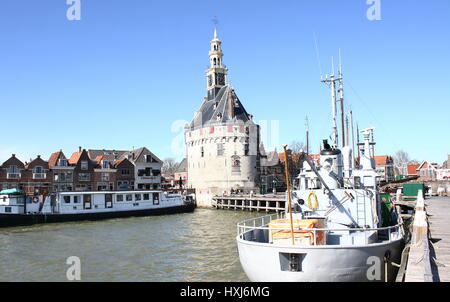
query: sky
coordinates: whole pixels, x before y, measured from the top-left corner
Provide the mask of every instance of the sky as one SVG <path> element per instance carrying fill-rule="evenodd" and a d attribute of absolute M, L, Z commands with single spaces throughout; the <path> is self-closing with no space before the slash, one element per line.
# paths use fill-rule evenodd
<path fill-rule="evenodd" d="M 213 36 L 215 16 L 230 80 L 244 106 L 264 128 L 263 139 L 267 150 L 282 150 L 282 145 L 305 140 L 305 117 L 308 116 L 312 151 L 317 153 L 321 140 L 331 136 L 331 118 L 330 91 L 320 80 L 320 76 L 331 72 L 331 57 L 338 58 L 341 49 L 344 78 L 346 112 L 352 110 L 356 129 L 375 126 L 376 155 L 393 155 L 400 150 L 407 151 L 412 159 L 442 163 L 450 152 L 450 0 L 419 0 L 244 0 L 215 1 L 197 0 L 80 0 L 79 20 L 69 20 L 67 13 L 75 8 L 72 0 L 0 0 L 0 162 L 5 161 L 13 153 L 26 162 L 40 154 L 45 158 L 62 149 L 68 157 L 81 146 L 87 149 L 109 149 L 124 150 L 146 146 L 161 159 L 173 157 L 180 161 L 183 157 L 183 125 L 191 120 L 206 94 L 205 71 L 208 65 L 209 43 Z"/>

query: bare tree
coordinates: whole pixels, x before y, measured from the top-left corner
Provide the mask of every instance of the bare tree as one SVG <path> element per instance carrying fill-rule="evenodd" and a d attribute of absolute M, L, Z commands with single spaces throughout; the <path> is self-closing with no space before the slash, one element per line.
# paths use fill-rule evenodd
<path fill-rule="evenodd" d="M 398 151 L 397 151 L 393 157 L 394 159 L 394 163 L 395 167 L 399 168 L 405 165 L 406 164 L 410 163 L 410 161 L 411 161 L 408 153 L 402 150 Z"/>
<path fill-rule="evenodd" d="M 178 166 L 179 165 L 174 158 L 167 158 L 163 160 L 162 170 L 162 174 L 167 175 L 172 175 L 175 173 Z"/>
<path fill-rule="evenodd" d="M 293 153 L 300 153 L 302 150 L 305 151 L 306 147 L 304 143 L 300 141 L 295 141 L 297 140 L 293 141 L 292 141 L 290 145 L 288 146 L 290 150 L 292 150 Z"/>

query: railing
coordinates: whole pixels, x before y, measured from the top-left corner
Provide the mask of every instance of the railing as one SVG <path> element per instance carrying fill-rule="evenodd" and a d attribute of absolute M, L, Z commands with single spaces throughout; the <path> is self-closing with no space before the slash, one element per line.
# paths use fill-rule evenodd
<path fill-rule="evenodd" d="M 21 173 L 7 173 L 7 179 L 20 179 L 21 177 Z"/>
<path fill-rule="evenodd" d="M 33 173 L 33 179 L 46 179 L 46 173 Z"/>
<path fill-rule="evenodd" d="M 402 238 L 404 234 L 403 231 L 403 222 L 394 226 L 378 228 L 342 228 L 338 229 L 324 228 L 294 228 L 294 231 L 308 232 L 313 234 L 314 241 L 313 246 L 317 245 L 316 241 L 318 232 L 323 232 L 327 233 L 334 232 L 334 233 L 341 232 L 359 232 L 364 233 L 375 232 L 386 232 L 388 239 L 381 242 L 391 242 Z M 291 232 L 291 227 L 283 228 L 268 227 L 269 222 L 275 219 L 286 219 L 286 215 L 284 211 L 283 213 L 279 213 L 250 219 L 239 222 L 237 226 L 238 235 L 241 240 L 252 241 L 245 239 L 245 234 L 251 231 L 257 230 L 266 231 L 285 231 L 289 233 Z M 365 244 L 369 244 L 367 235 L 365 237 Z M 342 244 L 332 244 L 331 246 L 336 246 Z M 328 244 L 320 245 L 321 246 L 325 246 Z M 355 243 L 350 245 L 356 245 Z"/>

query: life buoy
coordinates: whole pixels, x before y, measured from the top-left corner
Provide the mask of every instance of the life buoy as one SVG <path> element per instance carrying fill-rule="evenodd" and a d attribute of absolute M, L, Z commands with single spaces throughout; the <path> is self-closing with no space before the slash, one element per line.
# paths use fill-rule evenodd
<path fill-rule="evenodd" d="M 33 203 L 38 203 L 39 201 L 38 197 L 33 197 L 32 200 Z"/>
<path fill-rule="evenodd" d="M 315 210 L 317 209 L 319 205 L 317 197 L 315 193 L 314 192 L 310 192 L 308 196 L 308 206 L 311 210 Z M 311 196 L 315 197 L 314 198 L 314 204 L 312 204 L 311 200 Z"/>

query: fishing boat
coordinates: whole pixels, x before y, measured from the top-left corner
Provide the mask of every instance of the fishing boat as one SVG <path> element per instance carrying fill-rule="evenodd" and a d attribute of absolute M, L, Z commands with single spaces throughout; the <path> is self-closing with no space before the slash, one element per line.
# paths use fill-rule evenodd
<path fill-rule="evenodd" d="M 82 192 L 65 192 L 53 193 L 47 196 L 25 196 L 21 191 L 15 190 L 5 190 L 0 193 L 0 227 L 4 227 L 24 225 L 30 225 L 40 223 L 51 223 L 71 221 L 92 220 L 169 214 L 190 212 L 194 211 L 196 205 L 193 199 L 189 196 L 185 196 L 173 194 L 167 194 L 162 191 L 104 191 Z"/>
<path fill-rule="evenodd" d="M 238 223 L 237 245 L 241 264 L 249 279 L 254 282 L 341 282 L 394 281 L 405 242 L 405 235 L 402 219 L 395 206 L 389 201 L 383 201 L 378 190 L 378 179 L 373 158 L 373 127 L 362 130 L 364 141 L 357 167 L 352 148 L 346 145 L 340 150 L 337 145 L 335 77 L 331 76 L 332 84 L 333 141 L 331 145 L 324 139 L 321 149 L 319 162 L 314 162 L 306 152 L 301 152 L 300 156 L 303 166 L 291 189 L 288 172 L 289 161 L 285 160 L 287 191 L 286 212 L 250 219 Z M 285 158 L 289 159 L 285 146 Z"/>

